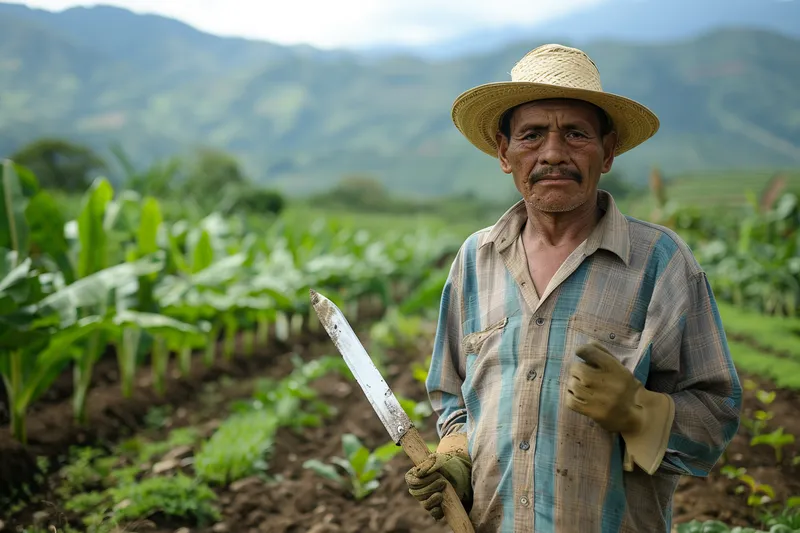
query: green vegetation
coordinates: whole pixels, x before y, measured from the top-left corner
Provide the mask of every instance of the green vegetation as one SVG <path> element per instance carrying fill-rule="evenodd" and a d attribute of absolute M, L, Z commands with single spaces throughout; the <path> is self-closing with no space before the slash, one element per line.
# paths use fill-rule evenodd
<path fill-rule="evenodd" d="M 379 478 L 385 464 L 403 450 L 393 442 L 389 442 L 373 451 L 366 448 L 356 436 L 351 434 L 343 434 L 342 439 L 342 445 L 345 457 L 333 457 L 329 465 L 315 459 L 307 460 L 303 466 L 313 471 L 322 477 L 333 481 L 348 492 L 358 501 L 370 495 L 379 485 Z"/>
<path fill-rule="evenodd" d="M 334 412 L 318 400 L 316 391 L 310 386 L 311 382 L 333 371 L 350 374 L 342 358 L 321 358 L 305 364 L 295 359 L 296 370 L 278 383 L 265 380 L 258 385 L 256 393 L 250 402 L 236 404 L 234 412 L 202 446 L 195 457 L 194 466 L 198 478 L 213 484 L 228 484 L 243 478 L 263 472 L 278 428 L 289 427 L 299 430 L 320 425 L 325 417 L 331 416 Z"/>
<path fill-rule="evenodd" d="M 766 168 L 765 169 L 694 172 L 688 174 L 672 176 L 669 181 L 669 198 L 679 205 L 685 206 L 690 205 L 700 208 L 740 208 L 745 207 L 750 203 L 749 192 L 758 194 L 766 190 L 775 181 L 786 181 L 786 191 L 800 194 L 800 171 L 796 170 L 778 171 Z"/>
<path fill-rule="evenodd" d="M 228 359 L 233 353 L 232 341 L 242 331 L 251 331 L 249 346 L 266 342 L 268 324 L 301 324 L 309 319 L 308 287 L 326 289 L 337 302 L 377 292 L 387 306 L 398 286 L 408 287 L 427 275 L 428 266 L 459 243 L 424 235 L 401 235 L 391 248 L 364 232 L 354 233 L 328 226 L 294 229 L 276 223 L 264 234 L 252 232 L 241 219 L 226 220 L 214 212 L 190 228 L 185 220 L 164 221 L 158 201 L 126 190 L 116 196 L 108 181 L 98 178 L 84 195 L 77 220 L 68 223 L 47 191 L 39 188 L 32 173 L 8 160 L 2 164 L 2 195 L 11 210 L 0 212 L 0 243 L 5 261 L 0 286 L 4 306 L 0 368 L 10 400 L 13 433 L 20 441 L 26 441 L 25 414 L 30 403 L 40 397 L 69 363 L 73 363 L 75 389 L 73 406 L 76 423 L 86 424 L 86 398 L 94 366 L 109 344 L 115 346 L 121 373 L 122 395 L 130 396 L 135 370 L 149 353 L 155 393 L 163 394 L 169 354 L 177 353 L 184 376 L 190 369 L 192 352 L 204 346 L 204 364 L 211 365 L 217 356 L 215 340 L 224 334 L 222 355 Z"/>
<path fill-rule="evenodd" d="M 91 426 L 86 404 L 96 366 L 110 352 L 119 372 L 119 395 L 131 398 L 143 369 L 150 374 L 149 385 L 157 398 L 165 394 L 170 361 L 181 380 L 196 366 L 251 357 L 273 342 L 288 346 L 293 339 L 321 331 L 307 300 L 310 286 L 332 298 L 363 331 L 371 355 L 384 375 L 403 376 L 417 388 L 424 384 L 441 291 L 455 250 L 469 233 L 494 221 L 509 204 L 482 202 L 470 194 L 436 201 L 398 198 L 369 177 L 333 185 L 329 194 L 282 202 L 275 208 L 246 208 L 207 191 L 193 199 L 190 190 L 161 177 L 194 175 L 194 186 L 223 187 L 243 191 L 254 187 L 226 153 L 210 152 L 198 156 L 213 172 L 185 163 L 159 163 L 144 171 L 134 171 L 118 188 L 102 177 L 94 177 L 85 191 L 42 187 L 28 168 L 5 160 L 0 178 L 0 245 L 4 262 L 0 277 L 0 362 L 15 438 L 25 443 L 27 412 L 65 372 L 73 375 L 73 425 Z M 203 404 L 224 412 L 211 431 L 189 424 L 152 439 L 139 434 L 121 442 L 78 447 L 50 475 L 53 492 L 75 531 L 110 533 L 142 520 L 206 528 L 222 520 L 230 493 L 253 482 L 267 491 L 286 481 L 274 461 L 282 435 L 293 435 L 299 442 L 328 427 L 339 414 L 336 407 L 320 396 L 319 380 L 333 377 L 352 383 L 350 373 L 339 356 L 315 355 L 308 360 L 292 355 L 292 371 L 278 377 L 256 379 L 246 398 L 224 403 L 210 390 Z M 800 316 L 800 271 L 797 267 L 800 220 L 798 197 L 787 181 L 771 180 L 742 206 L 726 205 L 720 210 L 679 204 L 672 184 L 653 174 L 650 193 L 632 190 L 624 201 L 648 203 L 648 219 L 670 226 L 689 242 L 711 279 L 737 368 L 750 375 L 769 379 L 776 387 L 800 390 Z M 320 487 L 356 503 L 373 497 L 401 449 L 391 442 L 368 442 L 346 425 L 336 435 L 343 453 L 319 452 L 296 463 Z M 776 413 L 777 391 L 747 382 L 751 407 L 743 417 L 741 434 L 768 466 L 791 475 L 800 465 L 796 437 Z M 797 530 L 797 494 L 784 495 L 761 478 L 758 468 L 726 457 L 717 475 L 727 477 L 732 495 L 752 512 L 751 523 L 770 531 Z M 420 430 L 433 431 L 430 407 L 423 397 L 396 392 L 401 405 Z M 172 411 L 162 408 L 150 410 L 148 425 L 164 429 Z M 713 522 L 682 524 L 682 531 L 709 530 L 727 526 Z M 380 311 L 367 322 L 360 318 L 372 308 Z M 379 192 L 376 196 L 358 195 L 360 187 Z"/>

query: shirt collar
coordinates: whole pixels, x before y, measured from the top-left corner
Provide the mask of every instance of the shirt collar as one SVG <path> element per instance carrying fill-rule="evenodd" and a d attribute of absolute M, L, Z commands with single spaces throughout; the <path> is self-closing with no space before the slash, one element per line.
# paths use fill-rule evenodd
<path fill-rule="evenodd" d="M 630 239 L 627 219 L 618 208 L 611 194 L 603 190 L 598 190 L 598 204 L 603 212 L 603 216 L 588 238 L 586 244 L 586 254 L 590 255 L 600 248 L 607 250 L 617 255 L 628 267 L 630 251 Z M 527 214 L 524 201 L 520 200 L 505 212 L 492 228 L 487 239 L 482 246 L 492 242 L 498 252 L 502 252 L 512 244 L 518 237 L 524 224 L 527 220 Z"/>

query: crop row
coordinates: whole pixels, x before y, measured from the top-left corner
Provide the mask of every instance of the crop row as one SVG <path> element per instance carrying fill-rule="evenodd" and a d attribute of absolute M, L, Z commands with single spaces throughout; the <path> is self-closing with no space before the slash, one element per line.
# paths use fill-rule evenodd
<path fill-rule="evenodd" d="M 797 316 L 800 311 L 800 203 L 797 194 L 774 188 L 759 201 L 753 196 L 744 208 L 728 208 L 721 212 L 664 201 L 661 207 L 650 217 L 653 221 L 674 229 L 688 242 L 699 262 L 707 272 L 717 298 L 740 307 L 768 315 Z"/>
<path fill-rule="evenodd" d="M 393 305 L 403 295 L 419 300 L 435 293 L 428 282 L 442 277 L 435 265 L 445 256 L 453 253 L 459 242 L 423 233 L 372 236 L 364 231 L 349 231 L 325 222 L 289 228 L 277 221 L 266 227 L 249 227 L 243 219 L 224 218 L 214 213 L 195 223 L 184 220 L 165 220 L 158 200 L 128 191 L 115 192 L 108 180 L 98 178 L 84 195 L 76 220 L 65 220 L 59 205 L 28 170 L 7 160 L 2 162 L 0 180 L 0 369 L 8 398 L 13 436 L 26 442 L 26 409 L 43 394 L 62 372 L 72 370 L 74 383 L 73 404 L 75 423 L 86 424 L 86 400 L 95 364 L 110 347 L 118 360 L 121 394 L 130 396 L 137 368 L 149 361 L 156 394 L 162 394 L 169 358 L 176 355 L 181 373 L 189 373 L 193 352 L 201 350 L 205 364 L 211 365 L 218 356 L 216 339 L 223 338 L 221 357 L 232 357 L 235 339 L 241 335 L 247 353 L 266 342 L 271 331 L 285 340 L 291 331 L 315 326 L 315 314 L 310 312 L 308 289 L 313 287 L 344 307 L 349 316 L 356 319 L 359 308 L 352 303 L 376 298 L 383 309 Z M 422 292 L 412 295 L 409 289 L 419 286 Z"/>

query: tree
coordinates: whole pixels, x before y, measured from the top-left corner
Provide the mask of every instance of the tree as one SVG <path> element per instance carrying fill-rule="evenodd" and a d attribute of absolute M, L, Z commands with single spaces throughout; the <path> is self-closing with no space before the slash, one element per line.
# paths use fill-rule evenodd
<path fill-rule="evenodd" d="M 23 147 L 11 156 L 10 159 L 29 169 L 37 176 L 39 183 L 43 188 L 56 189 L 72 192 L 86 190 L 97 175 L 106 172 L 108 168 L 105 161 L 89 148 L 69 141 L 55 138 L 42 138 Z"/>
<path fill-rule="evenodd" d="M 258 214 L 272 214 L 277 215 L 284 209 L 286 202 L 284 197 L 277 191 L 267 189 L 259 187 L 245 186 L 236 192 L 236 197 L 231 207 L 231 210 L 243 210 Z"/>
<path fill-rule="evenodd" d="M 371 176 L 361 175 L 351 175 L 345 177 L 328 192 L 320 196 L 321 200 L 350 207 L 354 209 L 367 209 L 385 206 L 390 202 L 389 193 L 381 182 Z"/>
<path fill-rule="evenodd" d="M 205 205 L 217 201 L 225 190 L 234 187 L 238 188 L 247 185 L 249 181 L 244 174 L 237 160 L 231 155 L 224 151 L 212 148 L 203 148 L 198 150 L 195 159 L 190 165 L 184 185 L 185 193 L 192 196 Z"/>

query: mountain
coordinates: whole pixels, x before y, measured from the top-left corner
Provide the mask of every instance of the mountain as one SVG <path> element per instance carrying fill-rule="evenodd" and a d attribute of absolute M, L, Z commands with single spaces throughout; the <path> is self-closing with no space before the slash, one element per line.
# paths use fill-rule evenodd
<path fill-rule="evenodd" d="M 518 58 L 545 40 L 529 39 L 489 52 L 436 62 L 403 55 L 378 60 L 353 53 L 215 37 L 162 17 L 137 15 L 117 8 L 77 8 L 54 14 L 0 3 L 0 156 L 8 155 L 24 143 L 44 135 L 61 135 L 104 150 L 117 141 L 142 165 L 202 145 L 221 146 L 237 156 L 253 178 L 281 188 L 288 193 L 306 193 L 326 188 L 348 173 L 372 173 L 397 192 L 425 195 L 471 191 L 492 195 L 508 194 L 510 179 L 500 172 L 496 160 L 477 151 L 462 138 L 450 121 L 451 102 L 462 91 L 478 83 L 508 79 L 508 73 Z M 607 40 L 590 42 L 583 47 L 599 65 L 605 90 L 624 94 L 650 106 L 661 117 L 662 129 L 651 141 L 617 159 L 614 166 L 631 180 L 644 182 L 652 165 L 659 165 L 668 176 L 682 171 L 800 165 L 800 39 L 768 31 L 732 29 L 709 32 L 699 37 L 671 43 L 632 44 Z"/>
<path fill-rule="evenodd" d="M 378 57 L 401 53 L 432 59 L 442 59 L 495 50 L 509 44 L 534 37 L 538 40 L 568 40 L 580 46 L 599 40 L 609 40 L 653 44 L 693 38 L 705 33 L 722 29 L 761 29 L 800 39 L 800 0 L 598 0 L 594 5 L 538 24 L 479 28 L 461 33 L 457 37 L 429 44 L 413 46 L 392 45 L 365 47 L 360 51 Z"/>

